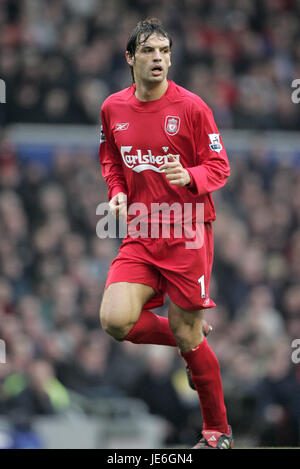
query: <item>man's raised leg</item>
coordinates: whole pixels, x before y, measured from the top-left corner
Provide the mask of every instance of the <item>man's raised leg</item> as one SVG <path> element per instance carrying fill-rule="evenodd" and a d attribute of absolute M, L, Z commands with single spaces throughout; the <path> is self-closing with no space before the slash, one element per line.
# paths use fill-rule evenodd
<path fill-rule="evenodd" d="M 110 285 L 105 291 L 100 311 L 100 316 L 103 329 L 117 340 L 126 340 L 136 344 L 147 344 L 162 345 L 178 347 L 173 334 L 169 326 L 169 322 L 168 318 L 158 315 L 149 310 L 143 309 L 144 299 L 149 295 L 153 296 L 154 290 L 150 287 L 146 285 L 126 282 L 119 282 Z M 206 337 L 212 328 L 203 319 L 203 332 Z M 189 378 L 190 385 L 194 390 L 194 387 Z"/>
<path fill-rule="evenodd" d="M 169 326 L 168 318 L 157 315 L 150 311 L 143 309 L 144 304 L 155 294 L 155 290 L 151 287 L 143 284 L 124 282 L 117 282 L 108 286 L 104 293 L 100 311 L 100 318 L 103 329 L 117 340 L 126 340 L 138 344 L 152 344 L 173 346 L 177 346 Z"/>

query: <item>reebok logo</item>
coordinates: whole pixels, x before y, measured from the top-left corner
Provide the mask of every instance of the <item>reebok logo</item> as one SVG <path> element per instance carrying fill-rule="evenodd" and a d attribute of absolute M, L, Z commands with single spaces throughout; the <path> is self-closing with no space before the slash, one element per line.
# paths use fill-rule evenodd
<path fill-rule="evenodd" d="M 117 123 L 116 126 L 115 131 L 123 131 L 128 129 L 129 125 L 129 123 Z"/>

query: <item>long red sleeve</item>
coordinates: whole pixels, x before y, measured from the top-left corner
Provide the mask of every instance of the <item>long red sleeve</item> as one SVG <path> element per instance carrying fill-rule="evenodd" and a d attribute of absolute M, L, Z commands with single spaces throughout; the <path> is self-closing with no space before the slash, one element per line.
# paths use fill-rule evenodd
<path fill-rule="evenodd" d="M 189 171 L 191 178 L 191 184 L 189 187 L 193 193 L 201 196 L 215 191 L 225 185 L 226 181 L 230 174 L 230 168 L 226 152 L 221 138 L 213 117 L 211 110 L 207 107 L 199 112 L 196 117 L 195 128 L 197 143 L 196 166 L 185 168 Z"/>
<path fill-rule="evenodd" d="M 119 152 L 117 148 L 116 148 L 112 139 L 110 131 L 107 126 L 104 109 L 102 107 L 101 114 L 101 119 L 102 125 L 100 141 L 99 154 L 102 172 L 102 174 L 106 182 L 108 189 L 108 200 L 120 192 L 127 194 L 127 188 Z"/>

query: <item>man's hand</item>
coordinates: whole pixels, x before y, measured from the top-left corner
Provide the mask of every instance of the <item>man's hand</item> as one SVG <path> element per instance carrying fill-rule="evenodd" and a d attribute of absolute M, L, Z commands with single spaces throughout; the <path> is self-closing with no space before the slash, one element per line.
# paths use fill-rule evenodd
<path fill-rule="evenodd" d="M 110 211 L 117 219 L 122 218 L 127 218 L 127 196 L 124 192 L 120 192 L 114 196 L 109 202 L 109 207 Z"/>
<path fill-rule="evenodd" d="M 191 181 L 190 175 L 189 173 L 173 155 L 169 154 L 168 157 L 168 162 L 159 167 L 160 171 L 165 174 L 168 181 L 171 185 L 181 186 L 182 187 L 188 185 Z"/>

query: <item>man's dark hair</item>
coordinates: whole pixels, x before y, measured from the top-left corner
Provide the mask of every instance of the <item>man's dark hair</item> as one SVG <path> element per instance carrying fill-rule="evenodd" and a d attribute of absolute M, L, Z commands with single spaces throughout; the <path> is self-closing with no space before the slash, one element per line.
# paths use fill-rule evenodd
<path fill-rule="evenodd" d="M 143 44 L 147 41 L 149 37 L 153 34 L 167 38 L 169 41 L 170 49 L 172 45 L 172 39 L 168 33 L 164 28 L 162 24 L 159 19 L 155 18 L 148 18 L 139 22 L 131 33 L 128 39 L 126 50 L 133 58 L 137 49 L 138 45 Z M 132 66 L 131 68 L 130 66 L 133 79 L 134 79 Z"/>

